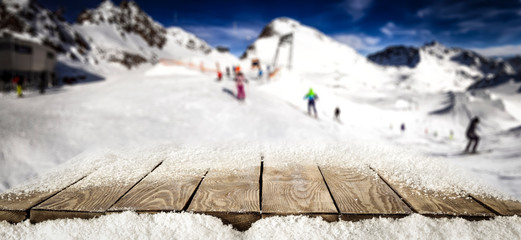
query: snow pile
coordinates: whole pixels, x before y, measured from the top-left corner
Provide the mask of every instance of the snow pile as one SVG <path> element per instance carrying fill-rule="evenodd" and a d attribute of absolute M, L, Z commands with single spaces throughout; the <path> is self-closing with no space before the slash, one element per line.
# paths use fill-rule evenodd
<path fill-rule="evenodd" d="M 521 217 L 499 217 L 486 221 L 469 221 L 457 218 L 453 219 L 438 219 L 425 217 L 416 214 L 400 219 L 376 218 L 354 222 L 341 221 L 332 223 L 328 223 L 319 218 L 310 218 L 301 216 L 273 217 L 262 219 L 253 224 L 251 228 L 245 232 L 238 232 L 229 225 L 225 226 L 219 219 L 210 216 L 187 213 L 177 213 L 139 214 L 129 212 L 117 213 L 89 220 L 76 219 L 48 221 L 36 224 L 31 224 L 27 221 L 14 225 L 4 222 L 0 222 L 0 238 L 5 239 L 148 239 L 277 239 L 341 239 L 345 238 L 364 239 L 378 239 L 382 238 L 393 239 L 512 239 L 521 235 Z"/>

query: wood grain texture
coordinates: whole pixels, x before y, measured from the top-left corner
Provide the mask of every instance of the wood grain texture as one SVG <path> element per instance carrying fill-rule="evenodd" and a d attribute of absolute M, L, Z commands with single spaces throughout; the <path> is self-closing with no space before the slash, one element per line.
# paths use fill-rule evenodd
<path fill-rule="evenodd" d="M 260 213 L 259 187 L 260 167 L 253 167 L 242 171 L 228 174 L 210 170 L 197 191 L 187 211 L 200 212 L 253 212 Z"/>
<path fill-rule="evenodd" d="M 76 218 L 83 219 L 89 219 L 97 217 L 104 215 L 104 213 L 98 212 L 79 212 L 73 211 L 75 212 L 65 211 L 57 211 L 41 210 L 33 209 L 31 210 L 30 219 L 31 223 L 38 223 L 43 221 L 61 219 L 72 219 Z"/>
<path fill-rule="evenodd" d="M 0 197 L 0 210 L 24 211 L 25 211 L 36 205 L 55 194 L 61 190 L 45 192 L 35 192 L 19 194 L 2 194 Z"/>
<path fill-rule="evenodd" d="M 169 211 L 181 211 L 186 204 L 207 170 L 202 170 L 199 172 L 181 176 L 158 178 L 153 172 L 137 185 L 133 188 L 109 209 L 109 211 L 117 211 L 132 210 L 140 212 Z"/>
<path fill-rule="evenodd" d="M 210 170 L 203 180 L 192 201 L 188 208 L 188 211 L 210 215 L 220 218 L 224 224 L 230 224 L 236 229 L 242 231 L 246 230 L 250 227 L 252 223 L 260 219 L 259 181 L 260 175 L 260 167 L 252 167 L 239 172 L 232 172 L 228 173 L 215 170 Z"/>
<path fill-rule="evenodd" d="M 5 220 L 11 222 L 20 222 L 26 219 L 26 214 L 31 208 L 55 195 L 60 192 L 64 189 L 76 183 L 85 177 L 81 177 L 76 180 L 72 183 L 63 188 L 50 191 L 34 191 L 22 193 L 4 193 L 0 194 L 0 221 Z M 22 215 L 24 216 L 22 219 Z"/>
<path fill-rule="evenodd" d="M 6 221 L 10 223 L 18 223 L 24 221 L 27 217 L 27 215 L 25 211 L 14 211 L 10 210 L 8 211 L 4 210 L 0 210 L 0 222 L 2 221 Z"/>
<path fill-rule="evenodd" d="M 354 169 L 350 169 L 334 167 L 320 167 L 321 171 L 333 197 L 342 215 L 343 214 L 378 214 L 382 215 L 391 214 L 410 214 L 412 212 L 402 200 L 377 176 L 365 175 Z M 368 175 L 373 172 L 367 172 Z"/>
<path fill-rule="evenodd" d="M 96 186 L 92 186 L 87 182 L 91 179 L 83 179 L 75 184 L 60 192 L 54 196 L 33 208 L 33 210 L 49 211 L 82 212 L 105 212 L 119 199 L 134 186 L 151 172 L 161 163 L 158 163 L 155 167 L 151 167 L 148 171 L 142 171 L 141 173 L 132 175 L 123 182 L 115 182 L 110 185 Z M 81 186 L 89 186 L 87 187 L 79 187 Z"/>
<path fill-rule="evenodd" d="M 469 197 L 463 197 L 453 194 L 429 191 L 419 191 L 408 186 L 405 183 L 389 181 L 387 177 L 380 172 L 379 171 L 380 176 L 406 201 L 407 201 L 412 208 L 420 214 L 429 215 L 456 216 L 477 216 L 481 217 L 490 216 L 494 216 L 494 214 L 480 204 Z"/>
<path fill-rule="evenodd" d="M 66 211 L 95 212 L 104 212 L 109 208 L 124 194 L 134 185 L 132 184 L 124 184 L 126 185 L 121 185 L 97 187 L 91 187 L 84 189 L 79 189 L 71 187 L 63 191 L 46 201 L 33 208 L 34 209 L 43 210 Z"/>
<path fill-rule="evenodd" d="M 488 197 L 484 197 L 477 195 L 471 195 L 471 196 L 495 211 L 504 216 L 508 216 L 519 215 L 521 216 L 521 202 L 513 200 L 499 200 L 495 198 Z"/>
<path fill-rule="evenodd" d="M 317 166 L 304 166 L 280 168 L 265 166 L 263 177 L 262 209 L 263 213 L 272 214 L 303 214 L 301 213 L 315 214 L 319 213 L 324 214 L 338 214 L 338 213 Z"/>

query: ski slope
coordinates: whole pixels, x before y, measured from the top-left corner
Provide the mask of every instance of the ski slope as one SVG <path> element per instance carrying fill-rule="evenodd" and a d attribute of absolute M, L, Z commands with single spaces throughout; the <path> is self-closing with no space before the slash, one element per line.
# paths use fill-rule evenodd
<path fill-rule="evenodd" d="M 449 191 L 453 185 L 469 191 L 501 196 L 510 195 L 519 198 L 520 155 L 519 142 L 519 131 L 501 132 L 503 128 L 517 125 L 519 121 L 500 111 L 496 118 L 483 119 L 483 149 L 493 149 L 477 155 L 459 155 L 466 142 L 462 134 L 466 124 L 462 109 L 486 111 L 483 98 L 475 99 L 464 93 L 456 93 L 452 101 L 447 101 L 447 93 L 429 94 L 395 91 L 385 86 L 374 86 L 363 82 L 351 83 L 349 78 L 339 73 L 314 75 L 283 71 L 273 79 L 254 79 L 255 72 L 246 71 L 250 80 L 246 87 L 247 100 L 242 104 L 233 97 L 236 92 L 234 82 L 226 77 L 219 83 L 214 75 L 177 66 L 171 67 L 149 66 L 107 77 L 105 81 L 53 89 L 47 96 L 28 91 L 25 98 L 18 99 L 12 94 L 1 94 L 0 108 L 3 114 L 0 123 L 2 169 L 2 189 L 27 183 L 27 179 L 37 176 L 53 176 L 42 183 L 37 180 L 35 187 L 43 189 L 59 185 L 59 179 L 81 171 L 122 162 L 140 164 L 144 161 L 167 155 L 181 145 L 196 146 L 194 150 L 211 146 L 226 146 L 238 149 L 261 148 L 266 145 L 277 146 L 280 150 L 291 149 L 311 150 L 329 146 L 340 146 L 329 150 L 333 154 L 347 150 L 350 163 L 376 165 L 385 170 L 395 172 L 397 178 L 407 181 L 416 187 Z M 155 215 L 140 215 L 128 212 L 89 220 L 60 220 L 31 225 L 27 222 L 15 225 L 0 222 L 0 237 L 30 239 L 57 235 L 81 239 L 93 237 L 85 234 L 97 229 L 104 237 L 147 236 L 153 231 L 158 237 L 173 236 L 195 238 L 262 238 L 267 230 L 277 236 L 325 237 L 356 236 L 362 237 L 395 236 L 396 229 L 401 229 L 402 236 L 431 238 L 474 237 L 481 230 L 479 237 L 497 237 L 498 231 L 506 238 L 521 234 L 519 217 L 502 217 L 489 221 L 471 222 L 459 219 L 430 219 L 416 214 L 402 219 L 375 219 L 358 222 L 325 223 L 321 220 L 295 216 L 270 218 L 256 222 L 248 232 L 239 233 L 212 217 L 187 213 L 167 213 Z M 200 165 L 231 168 L 246 164 L 239 159 L 226 160 L 220 161 L 182 162 L 180 166 L 195 167 Z M 317 104 L 319 119 L 307 115 L 304 94 L 312 86 L 319 97 Z M 337 105 L 342 109 L 341 122 L 333 121 L 333 110 Z M 454 128 L 454 139 L 450 140 L 443 129 Z M 435 110 L 447 108 L 451 110 L 436 115 L 428 114 Z M 397 126 L 404 122 L 408 129 L 402 133 Z M 345 159 L 329 164 L 346 164 Z M 496 109 L 493 103 L 487 102 L 491 110 Z M 429 126 L 429 135 L 424 133 L 425 126 Z M 165 227 L 172 224 L 183 228 Z M 145 151 L 137 156 L 136 151 Z"/>

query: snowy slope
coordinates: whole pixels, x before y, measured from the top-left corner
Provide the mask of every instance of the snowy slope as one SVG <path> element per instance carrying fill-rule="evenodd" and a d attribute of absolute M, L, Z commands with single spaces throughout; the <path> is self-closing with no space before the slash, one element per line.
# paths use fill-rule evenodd
<path fill-rule="evenodd" d="M 246 87 L 247 100 L 243 104 L 234 99 L 235 83 L 229 78 L 217 83 L 213 73 L 204 73 L 180 66 L 172 67 L 158 65 L 154 67 L 142 67 L 120 74 L 109 75 L 107 81 L 81 86 L 69 86 L 43 96 L 28 91 L 27 98 L 18 99 L 12 94 L 1 94 L 0 115 L 0 152 L 2 189 L 27 184 L 36 189 L 58 188 L 75 175 L 106 167 L 109 171 L 100 171 L 98 176 L 115 175 L 117 179 L 125 180 L 125 170 L 154 165 L 160 159 L 166 159 L 179 169 L 205 167 L 228 168 L 232 170 L 258 163 L 258 157 L 252 162 L 253 153 L 268 153 L 266 158 L 279 164 L 296 163 L 325 163 L 335 166 L 371 166 L 393 173 L 393 177 L 407 182 L 416 188 L 449 191 L 460 188 L 466 191 L 496 196 L 521 198 L 521 155 L 519 127 L 521 122 L 506 114 L 513 111 L 507 105 L 500 111 L 504 97 L 481 90 L 470 93 L 428 93 L 381 85 L 360 82 L 340 71 L 326 73 L 303 71 L 282 71 L 273 79 L 251 80 Z M 28 222 L 16 225 L 0 223 L 0 233 L 13 238 L 39 238 L 46 234 L 59 234 L 73 238 L 90 238 L 83 233 L 95 230 L 102 235 L 121 239 L 129 235 L 149 237 L 152 231 L 160 237 L 189 236 L 196 238 L 257 238 L 278 236 L 325 237 L 338 238 L 352 233 L 362 238 L 382 236 L 372 232 L 393 237 L 399 229 L 402 236 L 433 238 L 482 237 L 493 232 L 507 238 L 519 236 L 519 217 L 499 218 L 487 221 L 472 222 L 460 219 L 433 219 L 415 215 L 398 220 L 386 219 L 331 223 L 299 216 L 278 217 L 259 220 L 247 233 L 239 233 L 212 217 L 187 213 L 173 213 L 154 215 L 138 215 L 134 213 L 122 213 L 91 220 L 59 220 L 33 225 Z M 480 155 L 460 155 L 466 143 L 464 135 L 467 111 L 482 116 Z M 208 158 L 181 160 L 177 155 L 183 144 L 188 144 L 189 153 L 221 152 L 225 149 L 234 149 L 249 155 L 231 154 L 226 158 L 211 154 L 202 154 Z M 307 117 L 306 104 L 302 97 L 312 85 L 320 97 L 317 103 L 319 119 Z M 338 105 L 342 111 L 340 122 L 333 120 L 333 110 Z M 397 127 L 404 122 L 408 129 L 402 133 Z M 31 182 L 26 180 L 36 176 L 44 177 Z M 449 129 L 454 131 L 453 139 L 449 139 Z M 266 235 L 265 229 L 270 229 L 274 235 Z M 512 98 L 513 106 L 521 100 Z M 287 152 L 300 154 L 298 159 Z M 477 230 L 490 230 L 476 235 Z M 95 178 L 106 184 L 105 178 Z"/>
<path fill-rule="evenodd" d="M 402 87 L 414 89 L 418 91 L 462 91 L 478 81 L 515 75 L 515 71 L 510 64 L 499 60 L 484 57 L 472 51 L 458 48 L 449 48 L 435 41 L 418 48 L 398 46 L 391 46 L 382 51 L 369 55 L 368 59 L 378 64 L 385 66 L 390 66 L 388 72 L 395 75 L 400 81 L 396 83 Z"/>

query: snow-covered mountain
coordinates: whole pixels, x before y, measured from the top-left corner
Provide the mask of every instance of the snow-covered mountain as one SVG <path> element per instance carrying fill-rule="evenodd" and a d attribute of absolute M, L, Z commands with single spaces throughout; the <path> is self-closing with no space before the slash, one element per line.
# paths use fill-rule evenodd
<path fill-rule="evenodd" d="M 509 63 L 516 72 L 521 73 L 521 56 L 517 55 L 519 56 L 512 57 L 507 59 L 504 60 Z"/>
<path fill-rule="evenodd" d="M 118 6 L 114 5 L 110 0 L 105 0 L 95 9 L 84 10 L 77 19 L 77 23 L 73 26 L 77 31 L 88 37 L 88 40 L 96 50 L 97 57 L 110 62 L 119 62 L 130 68 L 144 62 L 157 62 L 158 59 L 163 58 L 182 60 L 190 59 L 195 61 L 212 62 L 224 59 L 223 61 L 233 61 L 237 59 L 231 55 L 219 53 L 204 41 L 178 27 L 166 28 L 159 23 L 155 21 L 146 13 L 133 1 L 124 1 Z"/>
<path fill-rule="evenodd" d="M 4 0 L 0 2 L 0 34 L 8 33 L 16 37 L 32 41 L 38 42 L 52 48 L 60 54 L 74 60 L 87 61 L 91 50 L 90 44 L 86 40 L 84 36 L 73 29 L 63 18 L 59 13 L 53 12 L 43 7 L 33 0 Z"/>
<path fill-rule="evenodd" d="M 110 68 L 106 63 L 114 63 L 121 64 L 129 68 L 148 62 L 154 63 L 163 58 L 192 62 L 197 66 L 202 62 L 207 66 L 215 66 L 215 62 L 223 62 L 223 65 L 238 62 L 237 58 L 229 53 L 220 53 L 204 41 L 178 27 L 166 28 L 155 21 L 133 1 L 122 1 L 118 7 L 109 0 L 105 0 L 95 9 L 84 10 L 78 17 L 76 23 L 71 25 L 58 13 L 49 10 L 32 0 L 5 0 L 0 3 L 0 34 L 7 33 L 19 38 L 41 43 L 55 49 L 59 54 L 59 59 L 76 68 L 87 69 L 94 71 Z M 59 72 L 70 72 L 69 66 L 64 69 L 60 67 Z"/>
<path fill-rule="evenodd" d="M 433 90 L 463 90 L 480 81 L 506 77 L 516 75 L 515 71 L 509 63 L 503 61 L 485 57 L 475 52 L 459 48 L 449 48 L 435 41 L 433 41 L 419 48 L 399 46 L 391 46 L 382 51 L 369 55 L 368 59 L 375 63 L 385 66 L 394 67 L 398 68 L 403 80 L 411 80 L 403 82 L 409 86 L 420 86 L 430 88 Z"/>
<path fill-rule="evenodd" d="M 247 61 L 257 58 L 261 61 L 261 64 L 272 65 L 276 61 L 275 67 L 283 67 L 291 65 L 291 68 L 299 72 L 329 72 L 341 70 L 350 71 L 358 70 L 356 66 L 372 67 L 373 64 L 368 62 L 365 57 L 361 56 L 352 48 L 336 41 L 317 30 L 308 26 L 303 25 L 295 20 L 287 18 L 276 18 L 264 28 L 254 43 L 250 45 L 240 58 Z M 281 44 L 277 56 L 277 49 L 282 37 L 288 34 L 293 34 L 293 38 L 289 37 Z M 293 41 L 293 46 L 290 45 Z"/>

